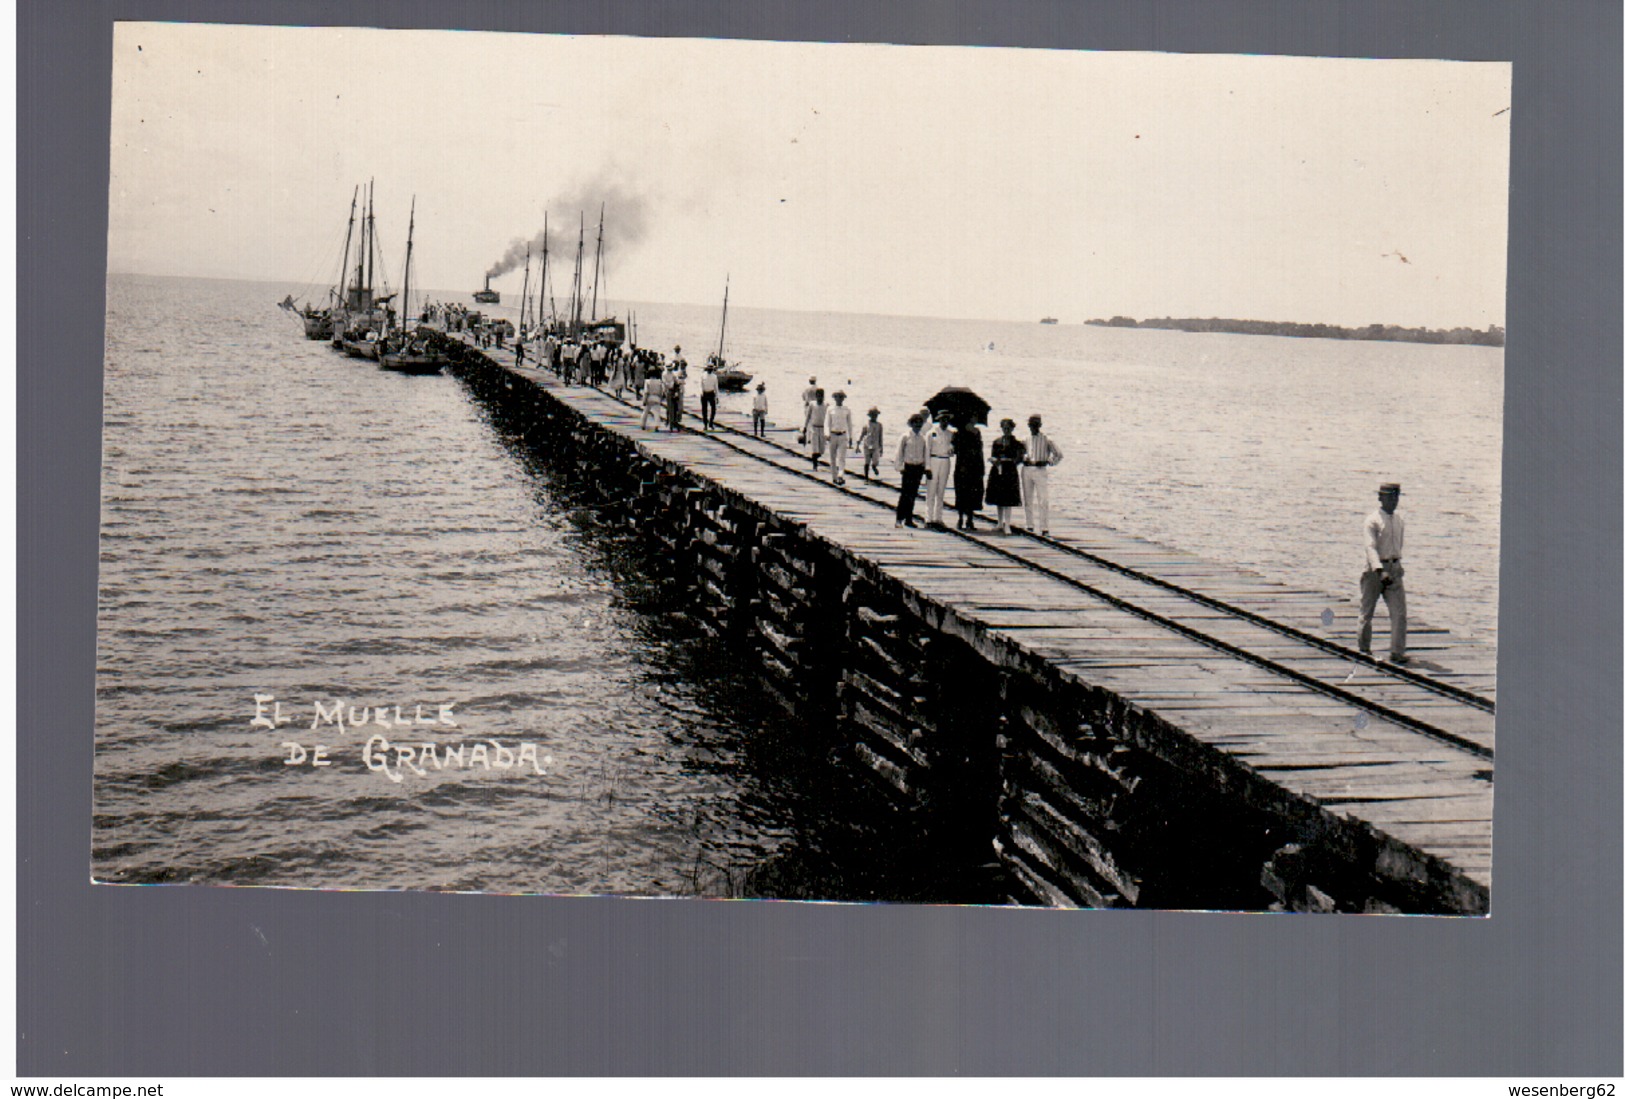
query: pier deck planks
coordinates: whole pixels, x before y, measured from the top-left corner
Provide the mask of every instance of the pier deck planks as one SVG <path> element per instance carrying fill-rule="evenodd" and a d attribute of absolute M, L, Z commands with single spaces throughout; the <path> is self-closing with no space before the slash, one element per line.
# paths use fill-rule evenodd
<path fill-rule="evenodd" d="M 1045 659 L 1063 674 L 1112 691 L 1292 793 L 1438 857 L 1488 887 L 1493 763 L 1083 592 L 1022 562 L 1077 579 L 1161 616 L 1436 726 L 1492 750 L 1494 715 L 1241 619 L 1028 538 L 988 534 L 977 541 L 930 529 L 897 529 L 888 511 L 897 494 L 889 463 L 884 481 L 869 481 L 848 469 L 847 485 L 874 503 L 848 496 L 829 485 L 827 464 L 816 478 L 762 464 L 699 432 L 643 431 L 640 412 L 589 386 L 568 386 L 547 370 L 512 367 L 512 351 L 486 350 L 485 355 L 593 420 L 634 440 L 648 454 L 677 463 L 806 528 L 809 534 L 883 571 L 986 635 Z M 1350 598 L 1296 589 L 1058 512 L 1053 517 L 1051 536 L 1105 559 L 1352 648 L 1355 612 Z M 1493 700 L 1494 648 L 1414 623 L 1412 667 Z M 773 427 L 766 443 L 748 437 L 748 418 L 722 411 L 718 421 L 747 435 L 726 434 L 730 442 L 784 463 L 796 433 Z M 924 522 L 924 492 L 915 513 Z M 684 424 L 700 426 L 690 410 Z"/>

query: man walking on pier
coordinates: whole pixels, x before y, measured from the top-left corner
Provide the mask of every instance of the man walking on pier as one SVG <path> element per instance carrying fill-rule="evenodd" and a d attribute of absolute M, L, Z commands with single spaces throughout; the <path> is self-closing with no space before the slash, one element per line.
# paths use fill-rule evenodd
<path fill-rule="evenodd" d="M 714 363 L 707 362 L 700 380 L 700 404 L 703 428 L 706 431 L 714 431 L 718 401 L 719 382 Z"/>
<path fill-rule="evenodd" d="M 664 376 L 666 391 L 668 431 L 680 431 L 683 408 L 683 391 L 686 380 L 687 363 L 681 356 L 681 346 L 674 346 L 674 355 Z"/>
<path fill-rule="evenodd" d="M 768 400 L 766 394 L 766 382 L 757 384 L 752 410 L 753 435 L 757 438 L 765 438 L 765 427 L 768 410 Z"/>
<path fill-rule="evenodd" d="M 1059 463 L 1063 456 L 1059 448 L 1041 432 L 1042 418 L 1035 414 L 1029 417 L 1028 424 L 1031 434 L 1020 476 L 1027 531 L 1047 536 L 1049 531 L 1048 467 Z"/>
<path fill-rule="evenodd" d="M 662 418 L 665 416 L 665 384 L 662 374 L 654 371 L 646 380 L 643 392 L 643 411 L 641 425 L 642 430 L 650 430 L 652 420 L 654 430 L 659 431 Z"/>
<path fill-rule="evenodd" d="M 868 413 L 868 421 L 864 426 L 856 444 L 863 454 L 864 462 L 863 477 L 868 478 L 879 473 L 881 458 L 884 448 L 884 440 L 883 425 L 879 422 L 880 410 L 873 406 Z"/>
<path fill-rule="evenodd" d="M 845 405 L 846 393 L 838 389 L 833 395 L 834 407 L 829 410 L 826 424 L 831 467 L 832 483 L 838 486 L 845 484 L 844 474 L 848 449 L 851 438 L 851 412 Z"/>
<path fill-rule="evenodd" d="M 927 440 L 919 433 L 925 419 L 924 414 L 916 413 L 908 418 L 909 432 L 903 436 L 895 461 L 896 468 L 901 472 L 901 487 L 895 514 L 897 526 L 916 527 L 914 508 L 920 484 L 926 473 L 928 452 Z"/>
<path fill-rule="evenodd" d="M 579 345 L 572 337 L 564 343 L 561 349 L 562 377 L 566 384 L 575 384 L 580 349 Z"/>
<path fill-rule="evenodd" d="M 592 368 L 592 381 L 594 385 L 603 386 L 607 379 L 607 364 L 608 348 L 607 343 L 601 339 L 595 339 L 591 346 L 590 357 Z"/>
<path fill-rule="evenodd" d="M 1366 518 L 1364 526 L 1365 570 L 1361 575 L 1358 648 L 1369 657 L 1371 650 L 1372 621 L 1379 596 L 1386 602 L 1390 619 L 1390 662 L 1406 665 L 1406 601 L 1401 560 L 1404 536 L 1404 521 L 1395 513 L 1400 495 L 1400 484 L 1384 482 L 1378 490 L 1379 507 Z"/>

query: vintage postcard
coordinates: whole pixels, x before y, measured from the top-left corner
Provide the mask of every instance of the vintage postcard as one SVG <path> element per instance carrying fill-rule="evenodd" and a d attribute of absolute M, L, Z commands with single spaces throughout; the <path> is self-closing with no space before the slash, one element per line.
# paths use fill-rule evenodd
<path fill-rule="evenodd" d="M 1490 906 L 1511 76 L 1506 63 L 1132 53 L 123 22 L 114 37 L 92 878 L 121 883 L 1221 910 L 1485 915 Z"/>

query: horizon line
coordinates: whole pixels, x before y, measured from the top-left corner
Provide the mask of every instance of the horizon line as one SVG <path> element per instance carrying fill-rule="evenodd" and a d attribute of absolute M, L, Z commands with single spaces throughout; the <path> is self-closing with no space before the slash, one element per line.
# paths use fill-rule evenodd
<path fill-rule="evenodd" d="M 1309 321 L 1274 318 L 1165 313 L 1129 319 L 1140 321 L 1162 319 L 1231 320 L 1279 324 L 1326 325 L 1330 327 L 1355 328 L 1377 325 L 1400 328 L 1428 328 L 1445 331 L 1457 328 L 1485 331 L 1492 326 L 1505 330 L 1505 319 L 1485 322 L 1485 328 L 1463 323 L 1451 324 L 1401 324 L 1385 321 L 1367 321 L 1362 324 L 1317 320 Z M 802 314 L 829 313 L 857 316 L 971 322 L 1039 324 L 1042 318 L 1056 315 L 1048 312 L 1031 318 L 993 317 L 966 317 L 935 314 L 894 313 L 839 309 L 813 309 L 776 306 L 734 305 L 735 309 L 789 312 Z M 194 275 L 168 274 L 109 269 L 105 276 L 126 276 L 143 278 L 186 279 L 301 286 L 310 285 L 299 280 L 233 275 Z M 713 306 L 708 302 L 638 300 L 624 297 L 623 302 L 638 305 L 670 305 L 704 308 Z M 1082 327 L 1094 320 L 1108 320 L 1117 315 L 1102 313 L 1084 320 L 1057 321 L 1057 325 Z M 461 296 L 469 297 L 472 292 L 457 291 Z M 605 294 L 605 301 L 616 300 Z M 718 301 L 714 306 L 720 311 L 721 305 Z M 1095 327 L 1110 327 L 1106 325 L 1091 325 Z"/>

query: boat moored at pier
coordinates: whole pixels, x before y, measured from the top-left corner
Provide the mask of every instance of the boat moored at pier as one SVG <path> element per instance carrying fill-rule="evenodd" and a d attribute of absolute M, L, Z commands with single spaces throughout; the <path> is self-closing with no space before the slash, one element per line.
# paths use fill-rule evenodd
<path fill-rule="evenodd" d="M 410 374 L 438 374 L 448 361 L 447 356 L 435 345 L 433 329 L 420 325 L 410 332 L 404 327 L 387 335 L 376 345 L 378 362 L 383 369 Z M 402 314 L 412 316 L 410 295 L 415 225 L 415 196 L 409 216 L 409 226 L 401 294 Z"/>
<path fill-rule="evenodd" d="M 718 347 L 717 351 L 707 358 L 707 364 L 716 368 L 718 388 L 722 390 L 735 392 L 743 391 L 753 378 L 752 374 L 743 370 L 736 364 L 730 365 L 725 355 L 725 344 L 729 291 L 729 286 L 726 282 Z"/>
<path fill-rule="evenodd" d="M 333 342 L 335 347 L 356 358 L 376 359 L 376 342 L 394 327 L 394 311 L 389 305 L 396 295 L 392 292 L 378 293 L 373 282 L 378 269 L 378 250 L 371 183 L 366 212 L 360 219 L 360 236 L 354 269 L 346 283 L 342 298 L 333 311 Z M 351 233 L 347 232 L 345 250 L 345 269 L 349 268 L 349 249 Z M 352 199 L 351 230 L 356 226 L 356 206 Z"/>

